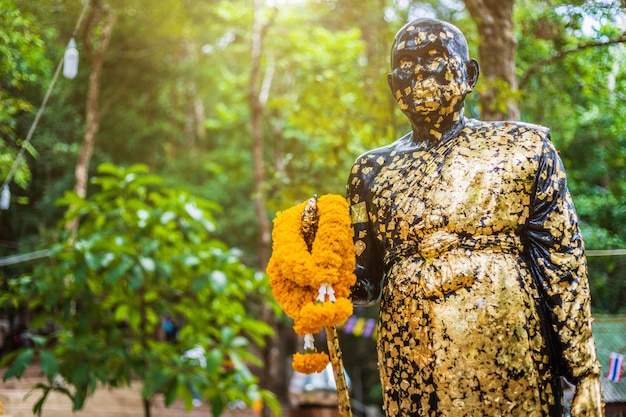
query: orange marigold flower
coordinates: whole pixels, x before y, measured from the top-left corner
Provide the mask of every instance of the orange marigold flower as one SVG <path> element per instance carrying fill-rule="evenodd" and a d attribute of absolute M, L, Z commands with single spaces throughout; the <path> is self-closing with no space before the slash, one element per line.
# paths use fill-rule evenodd
<path fill-rule="evenodd" d="M 295 371 L 306 374 L 309 374 L 323 371 L 327 365 L 329 361 L 328 355 L 324 352 L 320 353 L 316 352 L 314 353 L 303 353 L 305 354 L 295 353 L 293 356 L 292 366 Z"/>
<path fill-rule="evenodd" d="M 345 321 L 353 313 L 353 306 L 350 300 L 346 298 L 338 298 L 335 302 L 327 301 L 320 303 L 311 303 L 307 304 L 301 309 L 299 318 L 295 324 L 294 329 L 298 334 L 303 335 L 307 333 L 316 333 L 320 332 L 322 327 L 337 325 Z"/>

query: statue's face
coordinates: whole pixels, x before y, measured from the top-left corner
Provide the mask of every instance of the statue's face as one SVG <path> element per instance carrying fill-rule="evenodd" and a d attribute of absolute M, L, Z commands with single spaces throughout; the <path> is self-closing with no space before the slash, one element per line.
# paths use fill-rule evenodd
<path fill-rule="evenodd" d="M 465 64 L 467 60 L 467 51 L 464 39 L 461 41 L 453 37 L 462 35 L 453 31 L 448 31 L 445 27 L 429 26 L 424 27 L 416 25 L 407 27 L 397 36 L 392 53 L 392 71 L 390 78 L 393 93 L 400 107 L 404 112 L 424 116 L 429 116 L 434 123 L 440 116 L 444 117 L 458 111 L 462 106 L 464 98 L 473 89 L 468 79 Z"/>

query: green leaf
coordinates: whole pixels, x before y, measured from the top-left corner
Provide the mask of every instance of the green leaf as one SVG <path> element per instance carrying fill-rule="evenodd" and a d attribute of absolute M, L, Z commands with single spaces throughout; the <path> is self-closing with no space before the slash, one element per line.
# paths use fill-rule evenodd
<path fill-rule="evenodd" d="M 146 271 L 151 273 L 155 271 L 155 263 L 154 259 L 145 257 L 141 257 L 140 256 L 139 261 L 141 265 Z"/>
<path fill-rule="evenodd" d="M 264 404 L 271 410 L 274 415 L 280 415 L 282 406 L 274 394 L 266 390 L 259 390 Z"/>
<path fill-rule="evenodd" d="M 209 278 L 204 274 L 194 278 L 192 282 L 191 289 L 194 293 L 198 293 L 204 289 L 210 282 Z"/>
<path fill-rule="evenodd" d="M 100 268 L 102 262 L 102 258 L 96 254 L 89 251 L 85 253 L 85 262 L 88 268 L 92 270 L 96 270 Z"/>
<path fill-rule="evenodd" d="M 73 411 L 77 411 L 82 409 L 84 405 L 85 397 L 85 396 L 82 392 L 78 391 L 74 394 L 73 401 Z"/>
<path fill-rule="evenodd" d="M 145 311 L 144 315 L 145 315 L 146 322 L 150 325 L 156 326 L 156 325 L 159 321 L 159 315 L 151 308 L 147 308 Z"/>
<path fill-rule="evenodd" d="M 129 309 L 130 309 L 129 305 L 125 304 L 122 304 L 117 306 L 114 313 L 114 317 L 117 322 L 122 322 L 127 320 L 129 316 Z"/>
<path fill-rule="evenodd" d="M 97 168 L 98 173 L 101 174 L 105 174 L 114 176 L 118 178 L 122 177 L 122 171 L 124 171 L 111 163 L 105 162 L 106 163 L 101 163 Z"/>
<path fill-rule="evenodd" d="M 178 388 L 177 379 L 178 378 L 173 378 L 167 386 L 164 393 L 164 402 L 166 406 L 169 406 L 173 404 L 177 397 Z"/>
<path fill-rule="evenodd" d="M 193 255 L 188 255 L 183 258 L 182 262 L 184 266 L 196 266 L 200 264 L 200 260 L 197 256 Z"/>
<path fill-rule="evenodd" d="M 150 213 L 149 211 L 144 209 L 141 209 L 137 211 L 137 216 L 139 220 L 139 227 L 143 228 L 144 226 L 145 228 L 150 217 Z"/>
<path fill-rule="evenodd" d="M 43 406 L 47 398 L 50 391 L 50 387 L 46 386 L 44 386 L 41 384 L 36 384 L 39 385 L 33 388 L 38 388 L 42 390 L 43 392 L 41 396 L 36 402 L 33 406 L 33 413 L 38 416 L 41 416 L 43 411 Z"/>
<path fill-rule="evenodd" d="M 229 327 L 222 327 L 221 330 L 221 340 L 224 346 L 229 347 L 230 347 L 232 342 L 235 335 L 234 331 Z"/>
<path fill-rule="evenodd" d="M 40 347 L 44 346 L 47 342 L 48 339 L 45 337 L 40 335 L 32 334 L 30 336 L 29 334 L 29 339 L 32 341 L 35 346 Z"/>
<path fill-rule="evenodd" d="M 27 348 L 17 355 L 17 356 L 11 367 L 7 370 L 3 376 L 4 381 L 14 376 L 19 379 L 23 374 L 27 368 L 30 364 L 33 356 L 34 350 L 31 348 Z"/>
<path fill-rule="evenodd" d="M 231 352 L 230 357 L 231 360 L 240 377 L 241 377 L 243 381 L 250 381 L 254 380 L 254 377 L 250 370 L 246 364 L 236 352 Z"/>
<path fill-rule="evenodd" d="M 88 269 L 86 264 L 83 262 L 78 262 L 74 270 L 74 278 L 77 283 L 81 283 L 85 281 L 88 273 Z"/>
<path fill-rule="evenodd" d="M 121 277 L 126 274 L 129 269 L 134 265 L 134 261 L 130 258 L 124 257 L 115 267 L 111 269 L 106 273 L 104 278 L 104 282 L 109 284 L 114 283 Z"/>
<path fill-rule="evenodd" d="M 89 378 L 89 366 L 86 362 L 81 362 L 73 365 L 70 374 L 70 382 L 77 386 L 82 386 L 86 384 Z"/>
<path fill-rule="evenodd" d="M 132 269 L 132 273 L 130 278 L 128 282 L 129 288 L 132 290 L 136 290 L 140 288 L 142 286 L 144 278 L 142 269 L 138 265 L 134 265 Z"/>
<path fill-rule="evenodd" d="M 232 347 L 245 347 L 249 345 L 249 341 L 245 337 L 239 336 L 238 336 L 234 338 L 231 344 Z"/>
<path fill-rule="evenodd" d="M 207 373 L 212 373 L 221 367 L 224 357 L 223 352 L 218 349 L 214 349 L 206 354 L 206 369 L 205 367 Z"/>
<path fill-rule="evenodd" d="M 153 397 L 156 391 L 156 383 L 151 377 L 154 377 L 154 375 L 150 375 L 152 376 L 145 379 L 144 382 L 141 392 L 141 398 L 144 399 L 149 399 Z"/>
<path fill-rule="evenodd" d="M 226 403 L 220 394 L 217 395 L 210 399 L 211 409 L 211 415 L 214 417 L 219 417 L 223 412 L 226 406 Z"/>
<path fill-rule="evenodd" d="M 214 290 L 219 293 L 224 292 L 227 286 L 228 282 L 227 276 L 224 272 L 219 270 L 216 270 L 211 273 L 211 285 Z"/>
<path fill-rule="evenodd" d="M 187 213 L 193 220 L 200 221 L 204 220 L 204 212 L 194 204 L 192 203 L 187 203 L 185 206 L 185 210 Z"/>
<path fill-rule="evenodd" d="M 48 350 L 43 350 L 39 352 L 40 360 L 40 366 L 43 372 L 47 377 L 52 378 L 58 373 L 59 365 L 58 361 L 55 355 L 52 351 Z"/>
<path fill-rule="evenodd" d="M 169 210 L 161 215 L 160 220 L 161 224 L 165 225 L 166 224 L 176 219 L 177 215 Z"/>

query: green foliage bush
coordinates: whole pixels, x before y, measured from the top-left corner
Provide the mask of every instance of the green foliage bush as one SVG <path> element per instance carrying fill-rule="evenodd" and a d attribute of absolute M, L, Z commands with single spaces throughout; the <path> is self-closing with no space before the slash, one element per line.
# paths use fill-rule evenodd
<path fill-rule="evenodd" d="M 61 227 L 80 220 L 77 233 L 68 232 L 66 238 L 51 248 L 49 262 L 39 265 L 32 275 L 12 281 L 15 299 L 33 311 L 32 329 L 41 329 L 31 336 L 31 346 L 19 350 L 8 358 L 13 362 L 3 378 L 20 377 L 35 357 L 49 383 L 38 385 L 43 394 L 33 409 L 40 414 L 49 391 L 60 391 L 72 398 L 74 410 L 81 409 L 89 395 L 102 385 L 112 387 L 128 385 L 135 379 L 143 381 L 142 397 L 147 405 L 157 394 L 163 394 L 166 406 L 181 397 L 189 408 L 192 402 L 192 388 L 210 402 L 214 416 L 220 415 L 230 401 L 241 400 L 248 403 L 261 398 L 272 407 L 277 404 L 272 394 L 259 388 L 249 365 L 262 365 L 249 351 L 251 344 L 262 345 L 265 337 L 273 333 L 270 326 L 256 318 L 245 304 L 251 294 L 265 298 L 270 294 L 265 277 L 242 265 L 237 253 L 213 237 L 215 204 L 182 191 L 163 187 L 161 177 L 150 174 L 146 166 L 136 165 L 126 169 L 103 163 L 92 183 L 99 188 L 87 200 L 70 191 L 57 204 L 69 207 Z M 176 342 L 169 342 L 158 336 L 164 316 L 169 316 L 183 323 Z M 204 348 L 206 365 L 183 358 L 184 352 L 198 346 Z"/>

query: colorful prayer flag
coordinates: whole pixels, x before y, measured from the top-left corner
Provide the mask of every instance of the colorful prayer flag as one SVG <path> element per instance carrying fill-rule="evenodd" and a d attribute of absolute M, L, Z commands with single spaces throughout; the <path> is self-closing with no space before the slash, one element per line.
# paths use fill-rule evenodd
<path fill-rule="evenodd" d="M 365 327 L 363 331 L 363 337 L 370 337 L 375 329 L 376 323 L 377 322 L 373 319 L 368 319 L 366 323 Z"/>
<path fill-rule="evenodd" d="M 376 319 L 369 318 L 369 319 L 364 318 L 352 315 L 340 326 L 346 334 L 350 334 L 359 337 L 375 337 L 376 331 Z"/>
<path fill-rule="evenodd" d="M 609 381 L 614 382 L 619 382 L 621 378 L 622 370 L 623 363 L 624 359 L 623 355 L 614 352 L 610 354 L 609 368 L 606 377 Z"/>
<path fill-rule="evenodd" d="M 361 336 L 366 323 L 366 319 L 364 318 L 358 318 L 354 327 L 352 334 L 356 336 Z"/>
<path fill-rule="evenodd" d="M 343 329 L 345 333 L 350 334 L 353 332 L 353 329 L 357 321 L 357 317 L 353 315 L 349 317 L 343 326 Z"/>

